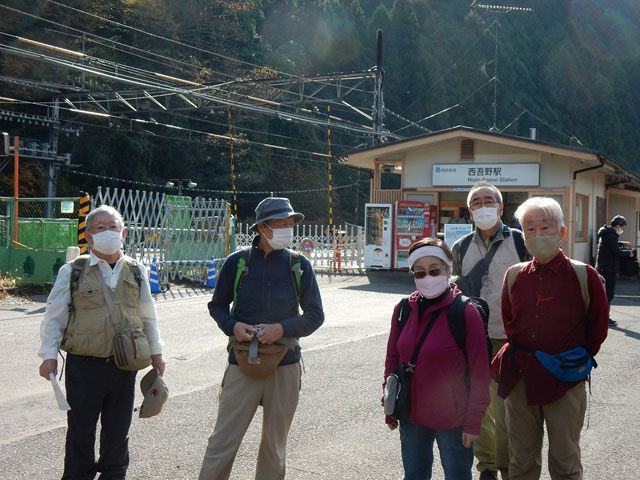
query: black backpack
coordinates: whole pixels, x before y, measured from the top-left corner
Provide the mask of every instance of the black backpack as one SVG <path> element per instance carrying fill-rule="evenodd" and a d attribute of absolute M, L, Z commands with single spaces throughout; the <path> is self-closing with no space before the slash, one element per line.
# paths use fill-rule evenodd
<path fill-rule="evenodd" d="M 486 301 L 480 297 L 468 297 L 464 295 L 458 295 L 448 309 L 448 324 L 451 332 L 458 346 L 462 351 L 465 357 L 467 364 L 467 370 L 466 375 L 468 381 L 469 367 L 468 357 L 465 345 L 466 341 L 466 333 L 465 310 L 467 302 L 471 302 L 472 304 L 479 312 L 483 322 L 485 332 L 488 354 L 488 362 L 491 363 L 492 355 L 492 346 L 488 331 L 489 307 Z M 401 300 L 397 318 L 401 332 L 408 319 L 410 312 L 409 298 L 406 297 Z"/>

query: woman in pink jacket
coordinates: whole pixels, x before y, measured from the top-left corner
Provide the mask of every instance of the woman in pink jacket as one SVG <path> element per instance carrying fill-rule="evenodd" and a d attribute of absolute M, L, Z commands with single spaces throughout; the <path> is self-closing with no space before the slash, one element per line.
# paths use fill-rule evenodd
<path fill-rule="evenodd" d="M 473 441 L 479 437 L 481 422 L 489 403 L 489 367 L 486 337 L 482 319 L 476 308 L 468 302 L 465 309 L 466 337 L 465 349 L 468 357 L 458 346 L 449 327 L 447 316 L 448 308 L 460 293 L 454 283 L 449 283 L 452 268 L 453 254 L 443 241 L 424 237 L 409 248 L 409 265 L 417 288 L 409 297 L 410 313 L 406 323 L 402 329 L 398 321 L 399 303 L 394 310 L 385 363 L 385 379 L 401 362 L 409 363 L 414 350 L 431 318 L 436 318 L 419 352 L 411 382 L 411 399 L 408 420 L 399 422 L 390 416 L 385 417 L 388 427 L 393 430 L 400 426 L 401 451 L 405 475 L 403 480 L 423 480 L 432 478 L 433 444 L 437 441 L 446 480 L 472 480 Z"/>

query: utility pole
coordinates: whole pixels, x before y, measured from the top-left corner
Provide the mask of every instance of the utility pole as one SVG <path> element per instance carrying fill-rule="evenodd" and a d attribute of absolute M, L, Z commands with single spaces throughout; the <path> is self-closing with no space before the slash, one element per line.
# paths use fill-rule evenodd
<path fill-rule="evenodd" d="M 382 69 L 382 30 L 378 28 L 377 33 L 376 60 L 375 73 L 375 79 L 374 102 L 373 109 L 374 145 L 378 145 L 384 143 L 383 132 L 383 120 L 384 108 L 383 93 L 384 73 Z"/>
<path fill-rule="evenodd" d="M 493 113 L 493 124 L 489 131 L 499 131 L 499 130 L 496 124 L 497 118 L 497 94 L 498 72 L 498 45 L 499 23 L 497 17 L 494 22 L 495 24 L 495 36 L 494 59 L 494 76 L 493 80 L 494 86 Z"/>
<path fill-rule="evenodd" d="M 51 150 L 55 156 L 57 156 L 59 135 L 59 98 L 55 97 L 53 102 L 52 111 L 52 116 L 53 121 L 51 125 L 50 134 L 50 144 Z M 46 186 L 45 195 L 50 198 L 55 197 L 56 191 L 55 179 L 57 172 L 57 168 L 53 162 L 46 162 L 45 167 L 46 177 L 45 181 Z M 49 214 L 45 216 L 49 219 Z"/>
<path fill-rule="evenodd" d="M 498 14 L 503 13 L 516 12 L 533 12 L 533 8 L 502 5 L 481 4 L 477 3 L 477 0 L 474 0 L 470 6 L 472 10 L 481 9 L 487 12 L 495 13 L 496 17 L 494 21 L 495 29 L 494 58 L 494 75 L 493 79 L 494 85 L 494 96 L 492 105 L 493 115 L 493 124 L 489 130 L 492 132 L 499 132 L 500 130 L 497 126 L 497 94 L 498 72 L 498 42 L 499 28 L 500 24 L 498 18 Z"/>

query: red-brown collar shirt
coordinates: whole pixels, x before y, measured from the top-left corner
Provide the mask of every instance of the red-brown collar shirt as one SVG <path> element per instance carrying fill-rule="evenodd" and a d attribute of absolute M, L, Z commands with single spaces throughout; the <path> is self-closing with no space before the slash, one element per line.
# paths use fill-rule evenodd
<path fill-rule="evenodd" d="M 587 265 L 587 279 L 590 302 L 587 314 L 577 275 L 568 258 L 560 251 L 552 260 L 543 265 L 535 259 L 523 267 L 516 277 L 509 294 L 507 284 L 503 283 L 502 306 L 502 315 L 506 335 L 510 340 L 550 354 L 556 354 L 583 345 L 593 356 L 597 353 L 608 332 L 608 317 L 609 309 L 605 290 L 598 274 L 593 267 Z M 510 348 L 508 343 L 496 356 L 492 364 L 492 376 L 498 383 L 498 394 L 505 399 L 524 375 L 528 405 L 545 405 L 558 399 L 579 382 L 562 382 L 546 370 L 533 354 L 518 348 Z"/>

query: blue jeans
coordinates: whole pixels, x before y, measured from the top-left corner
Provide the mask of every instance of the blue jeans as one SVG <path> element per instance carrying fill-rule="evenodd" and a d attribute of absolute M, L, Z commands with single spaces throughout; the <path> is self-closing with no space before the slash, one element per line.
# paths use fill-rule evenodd
<path fill-rule="evenodd" d="M 434 439 L 437 443 L 440 453 L 440 458 L 445 474 L 445 480 L 472 480 L 473 448 L 465 448 L 462 442 L 462 427 L 450 429 L 434 429 L 408 422 L 400 422 L 401 451 L 405 475 L 403 480 L 431 480 L 432 472 Z"/>

